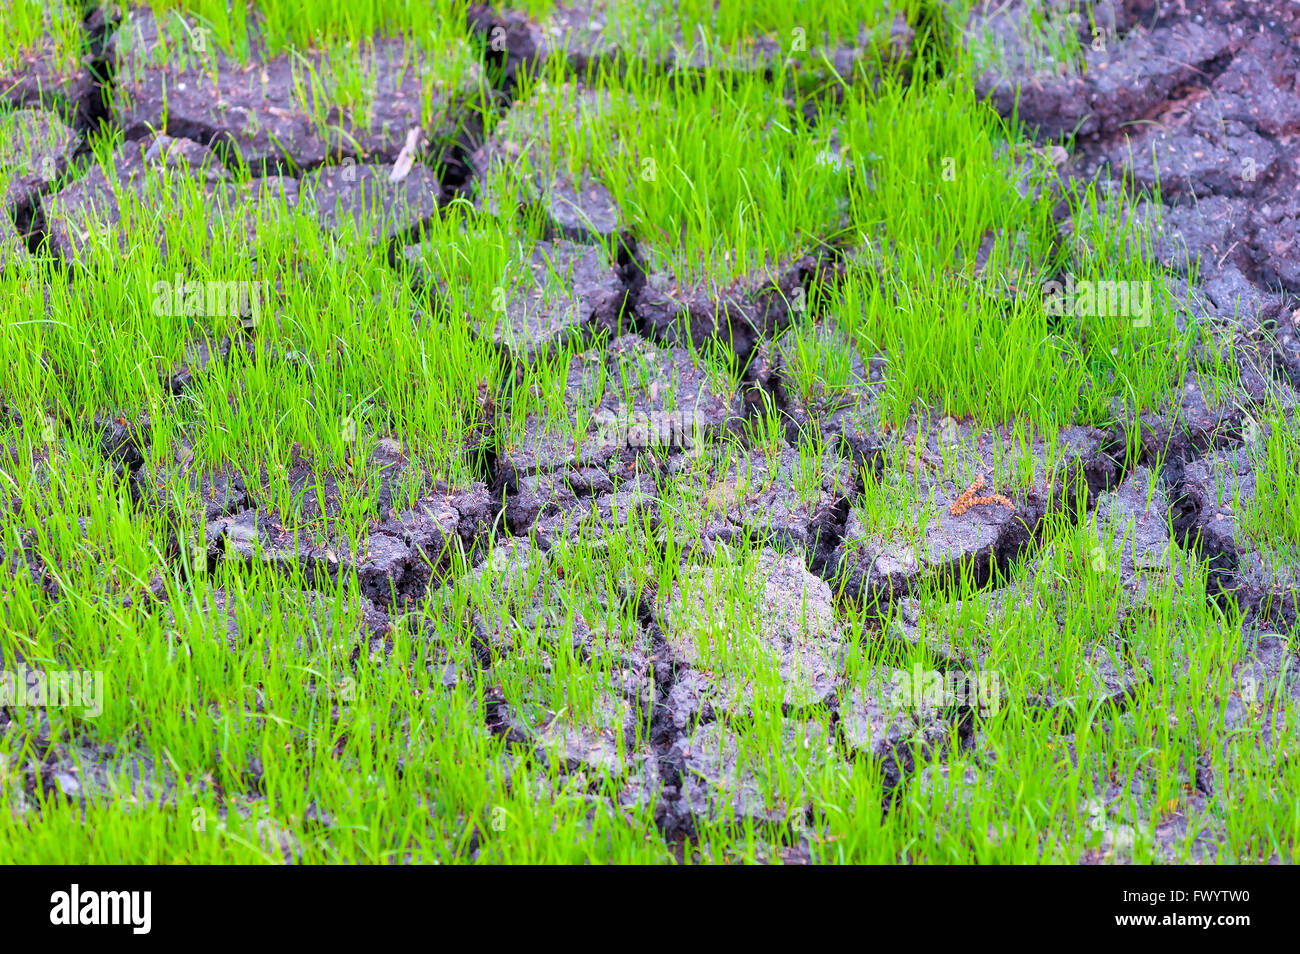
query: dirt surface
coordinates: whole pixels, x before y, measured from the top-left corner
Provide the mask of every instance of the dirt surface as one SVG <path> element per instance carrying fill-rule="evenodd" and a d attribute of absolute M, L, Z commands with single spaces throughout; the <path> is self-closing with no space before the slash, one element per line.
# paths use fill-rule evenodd
<path fill-rule="evenodd" d="M 1044 139 L 1065 134 L 1074 138 L 1069 170 L 1082 179 L 1098 178 L 1154 190 L 1157 159 L 1162 209 L 1166 246 L 1172 261 L 1199 263 L 1200 293 L 1223 317 L 1274 319 L 1277 354 L 1293 376 L 1300 356 L 1296 322 L 1288 305 L 1300 289 L 1294 228 L 1297 172 L 1290 159 L 1292 138 L 1300 131 L 1295 46 L 1300 24 L 1294 4 L 1271 0 L 1249 4 L 1212 0 L 1162 5 L 1132 0 L 1107 4 L 1114 28 L 1103 27 L 1100 39 L 1083 45 L 1087 68 L 1081 76 L 1062 78 L 1022 62 L 988 70 L 982 82 L 1001 112 L 1017 116 Z M 986 3 L 987 13 L 969 26 L 999 30 L 1013 53 L 1022 47 L 1016 27 L 1020 3 Z"/>
<path fill-rule="evenodd" d="M 291 483 L 314 538 L 287 526 L 252 476 L 147 466 L 148 427 L 102 416 L 100 450 L 148 506 L 163 508 L 169 480 L 201 487 L 207 504 L 202 535 L 183 541 L 209 570 L 222 562 L 286 573 L 300 571 L 321 592 L 356 572 L 362 624 L 318 634 L 382 654 L 390 626 L 414 623 L 412 606 L 434 591 L 475 635 L 476 659 L 448 661 L 438 677 L 454 683 L 465 664 L 494 673 L 520 651 L 520 629 L 545 631 L 570 604 L 553 551 L 581 541 L 597 555 L 607 528 L 647 521 L 651 537 L 680 554 L 686 586 L 633 588 L 583 607 L 574 635 L 588 664 L 613 666 L 620 686 L 581 717 L 504 687 L 483 703 L 483 725 L 564 775 L 613 777 L 624 804 L 653 804 L 662 833 L 674 844 L 716 822 L 783 826 L 789 813 L 766 802 L 735 742 L 763 702 L 778 713 L 774 759 L 793 758 L 793 775 L 860 758 L 880 766 L 890 788 L 923 791 L 946 771 L 945 752 L 979 752 L 979 717 L 958 707 L 919 710 L 895 704 L 888 669 L 849 672 L 847 606 L 881 639 L 915 649 L 944 669 L 983 668 L 1009 615 L 1037 609 L 1050 632 L 1056 553 L 1036 551 L 1046 521 L 1063 516 L 1083 526 L 1114 580 L 1115 600 L 1069 691 L 1045 675 L 1029 694 L 1043 716 L 1105 703 L 1118 715 L 1149 687 L 1145 645 L 1134 635 L 1155 576 L 1185 587 L 1174 544 L 1211 563 L 1206 599 L 1239 609 L 1259 640 L 1230 665 L 1275 694 L 1298 698 L 1294 634 L 1300 612 L 1300 560 L 1246 534 L 1238 508 L 1256 492 L 1246 429 L 1267 400 L 1298 401 L 1300 367 L 1300 7 L 1288 0 L 1115 1 L 1104 6 L 1099 44 L 1083 25 L 1085 70 L 1067 75 L 1024 49 L 1019 0 L 996 0 L 979 9 L 957 39 L 994 34 L 1007 53 L 978 80 L 992 107 L 1032 129 L 1041 143 L 1068 138 L 1064 177 L 1106 184 L 1122 215 L 1154 224 L 1158 258 L 1183 279 L 1184 304 L 1231 342 L 1241 382 L 1225 394 L 1193 375 L 1175 402 L 1139 420 L 1137 466 L 1124 467 L 1125 427 L 1071 427 L 1027 441 L 1015 480 L 992 481 L 1017 439 L 1009 430 L 914 416 L 901 428 L 884 426 L 878 404 L 887 366 L 855 357 L 848 386 L 833 398 L 799 389 L 787 334 L 816 286 L 852 264 L 852 251 L 825 241 L 778 251 L 778 265 L 725 284 L 678 283 L 655 236 L 638 235 L 595 169 L 569 169 L 536 105 L 511 98 L 519 69 L 558 57 L 574 78 L 562 93 L 573 129 L 604 105 L 580 80 L 590 64 L 638 57 L 587 5 L 564 6 L 545 24 L 487 6 L 472 10 L 465 40 L 482 48 L 457 81 L 423 86 L 399 40 L 378 40 L 364 53 L 378 83 L 377 108 L 361 123 L 336 105 L 316 123 L 296 101 L 290 59 L 253 50 L 249 64 L 214 51 L 188 69 L 155 65 L 160 26 L 149 12 L 132 8 L 117 27 L 94 20 L 113 68 L 107 84 L 87 63 L 59 76 L 38 56 L 20 75 L 0 78 L 0 102 L 25 112 L 0 183 L 0 271 L 48 239 L 48 254 L 65 266 L 80 264 L 90 234 L 112 228 L 124 198 L 144 199 L 158 169 L 178 170 L 212 196 L 231 196 L 238 165 L 262 177 L 242 186 L 310 211 L 328 232 L 350 232 L 418 263 L 417 230 L 457 197 L 504 222 L 524 208 L 542 213 L 546 235 L 519 250 L 529 277 L 475 327 L 497 354 L 501 403 L 566 343 L 582 346 L 556 377 L 552 419 L 529 414 L 469 486 L 448 487 L 390 437 L 357 462 L 382 488 L 359 533 L 344 529 L 337 486 L 295 461 Z M 752 681 L 720 676 L 712 654 L 730 652 L 713 594 L 744 543 L 754 544 Z M 27 786 L 87 799 L 113 752 L 55 743 L 41 750 Z M 915 29 L 901 19 L 830 55 L 827 68 L 844 76 L 871 50 L 906 59 Z M 70 164 L 98 107 L 122 134 L 115 175 Z M 251 341 L 196 342 L 183 366 L 163 372 L 174 393 Z M 714 63 L 684 56 L 657 65 L 668 72 L 764 71 L 781 52 L 756 43 L 745 56 Z M 492 81 L 505 114 L 485 138 L 463 100 Z M 1236 695 L 1217 717 L 1272 746 L 1274 726 L 1248 719 Z M 934 608 L 919 599 L 965 579 L 981 588 L 980 600 Z M 217 639 L 252 640 L 222 604 L 208 607 Z M 779 440 L 760 443 L 745 429 L 767 405 L 778 414 Z M 745 436 L 745 456 L 701 454 L 707 436 Z M 741 373 L 736 388 L 702 358 L 712 348 Z M 434 314 L 455 289 L 423 272 Z M 139 762 L 143 791 L 169 784 L 160 765 Z M 4 572 L 43 573 L 19 552 L 5 555 Z M 1080 502 L 1053 493 L 1079 475 L 1090 493 Z M 899 502 L 884 520 L 862 504 L 894 494 Z M 679 501 L 683 519 L 662 526 L 660 500 Z M 1101 782 L 1094 800 L 1107 805 L 1126 782 Z M 1122 204 L 1121 183 L 1159 195 Z M 1057 228 L 1062 247 L 1080 241 L 1066 219 Z M 1123 839 L 1124 821 L 1114 821 L 1101 848 Z M 830 733 L 807 713 L 830 710 Z M 841 346 L 828 319 L 822 347 Z M 414 482 L 413 506 L 398 490 Z"/>
<path fill-rule="evenodd" d="M 20 68 L 0 71 L 0 104 L 13 109 L 27 108 L 47 110 L 56 113 L 65 123 L 78 129 L 86 129 L 105 114 L 102 85 L 104 72 L 97 56 L 113 24 L 100 8 L 88 13 L 83 23 L 86 53 L 72 56 L 70 62 L 60 57 L 48 37 L 28 51 Z M 51 22 L 74 16 L 71 9 L 60 4 L 49 4 L 46 16 Z"/>
<path fill-rule="evenodd" d="M 197 181 L 204 190 L 210 190 L 231 178 L 214 153 L 199 143 L 158 134 L 141 141 L 124 145 L 118 154 L 114 173 L 97 165 L 84 177 L 55 192 L 48 192 L 41 196 L 41 210 L 53 250 L 67 262 L 77 261 L 79 252 L 93 233 L 109 234 L 120 217 L 122 208 L 149 201 L 146 181 L 157 182 L 149 173 L 166 168 L 184 168 L 187 177 Z"/>
<path fill-rule="evenodd" d="M 137 139 L 165 126 L 172 135 L 222 147 L 228 162 L 238 161 L 259 172 L 310 170 L 330 160 L 392 162 L 399 156 L 409 130 L 420 127 L 426 114 L 434 118 L 424 135 L 436 147 L 457 137 L 463 118 L 455 103 L 482 80 L 467 52 L 459 85 L 422 87 L 421 70 L 401 41 L 378 39 L 357 55 L 363 68 L 374 77 L 373 104 L 361 122 L 345 104 L 325 105 L 326 115 L 316 117 L 304 109 L 300 90 L 302 73 L 329 69 L 327 54 L 317 54 L 307 63 L 295 64 L 288 54 L 266 55 L 259 36 L 250 37 L 250 62 L 244 63 L 215 48 L 215 44 L 180 35 L 174 26 L 161 25 L 149 10 L 132 9 L 114 33 L 109 50 L 116 68 L 112 108 L 128 139 Z M 179 67 L 157 54 L 169 44 L 180 47 L 187 65 Z M 222 93 L 214 99 L 213 87 Z"/>

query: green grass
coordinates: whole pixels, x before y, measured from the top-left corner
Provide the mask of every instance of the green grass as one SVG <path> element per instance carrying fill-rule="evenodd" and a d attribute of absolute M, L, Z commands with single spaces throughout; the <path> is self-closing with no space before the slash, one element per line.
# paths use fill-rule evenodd
<path fill-rule="evenodd" d="M 64 76 L 73 71 L 83 56 L 84 37 L 81 22 L 81 4 L 63 0 L 3 0 L 0 8 L 0 75 L 18 73 L 31 58 L 49 55 L 55 75 Z"/>
<path fill-rule="evenodd" d="M 694 81 L 637 63 L 581 78 L 592 97 L 573 123 L 574 81 L 555 62 L 520 80 L 513 114 L 483 96 L 473 104 L 488 131 L 532 145 L 494 174 L 497 215 L 459 197 L 420 230 L 409 258 L 348 229 L 335 236 L 240 172 L 216 187 L 156 169 L 108 215 L 76 223 L 81 260 L 64 270 L 44 255 L 0 273 L 0 589 L 0 670 L 25 665 L 103 673 L 103 713 L 11 706 L 0 740 L 0 839 L 17 862 L 641 862 L 1026 863 L 1195 860 L 1206 842 L 1226 860 L 1296 859 L 1298 767 L 1259 743 L 1265 719 L 1293 737 L 1300 713 L 1284 691 L 1235 731 L 1221 719 L 1255 632 L 1204 596 L 1209 567 L 1174 545 L 1167 573 L 1145 567 L 1140 600 L 1110 571 L 1134 525 L 1097 547 L 1097 513 L 1067 519 L 1084 488 L 1065 481 L 1064 426 L 1123 427 L 1181 394 L 1191 353 L 1211 335 L 1179 310 L 1145 240 L 1092 190 L 1062 187 L 1049 160 L 975 98 L 963 55 L 937 45 L 909 69 L 869 66 L 835 96 L 805 105 L 801 65 Z M 838 486 L 870 538 L 919 547 L 941 519 L 915 469 L 959 495 L 979 474 L 1018 503 L 1037 493 L 1053 504 L 1039 537 L 982 587 L 966 572 L 924 588 L 882 617 L 841 598 L 829 618 L 815 615 L 816 593 L 790 594 L 791 629 L 843 689 L 888 692 L 890 672 L 934 668 L 945 652 L 998 675 L 999 703 L 963 741 L 950 711 L 900 788 L 888 789 L 885 765 L 834 741 L 839 725 L 821 699 L 790 695 L 762 619 L 764 585 L 783 555 L 748 526 L 726 545 L 702 546 L 701 534 L 768 489 L 785 454 L 797 503 L 812 512 L 840 443 L 812 429 L 795 445 L 770 394 L 684 456 L 654 447 L 639 466 L 661 478 L 636 511 L 583 497 L 556 541 L 511 537 L 502 518 L 477 548 L 451 554 L 442 577 L 384 633 L 369 632 L 356 571 L 331 580 L 304 570 L 206 558 L 211 480 L 238 474 L 258 510 L 299 543 L 345 553 L 393 510 L 428 508 L 491 477 L 484 461 L 526 460 L 539 433 L 576 455 L 591 451 L 598 406 L 686 407 L 680 363 L 717 395 L 748 389 L 764 358 L 778 360 L 786 392 L 816 413 L 862 394 L 869 367 L 884 370 L 864 399 L 864 427 L 884 441 L 882 474 L 848 468 Z M 556 171 L 594 173 L 612 192 L 647 264 L 681 285 L 724 287 L 805 251 L 835 247 L 845 266 L 810 289 L 805 309 L 743 369 L 717 348 L 647 343 L 615 360 L 609 336 L 558 343 L 525 366 L 501 357 L 502 304 L 532 281 L 527 257 L 547 226 L 527 184 Z M 375 35 L 404 36 L 426 58 L 464 37 L 463 3 L 289 4 L 152 3 L 212 29 L 213 48 L 249 57 L 249 30 L 300 65 L 304 113 L 323 118 L 334 103 L 364 112 L 373 87 L 357 54 Z M 747 798 L 761 822 L 719 811 L 670 843 L 656 825 L 655 700 L 667 681 L 659 635 L 740 709 L 683 736 L 704 755 L 728 753 L 714 790 Z M 633 5 L 611 5 L 609 16 L 653 54 L 694 38 L 716 52 L 754 35 L 850 36 L 916 4 L 708 4 L 692 1 L 648 31 Z M 1243 516 L 1251 535 L 1298 546 L 1295 434 L 1279 410 L 1257 450 L 1258 491 Z M 1076 282 L 1150 282 L 1147 315 L 1052 314 L 1043 284 L 1069 273 Z M 155 309 L 160 285 L 178 280 L 264 288 L 259 317 Z M 107 420 L 151 436 L 133 481 L 102 454 L 100 431 Z M 38 776 L 47 737 L 61 766 L 79 761 L 83 745 L 115 746 L 115 756 L 83 762 L 73 798 Z M 0 48 L 29 50 L 39 31 L 35 7 L 14 1 Z M 1100 701 L 1103 664 L 1141 675 L 1142 688 L 1122 707 Z M 114 169 L 117 139 L 100 133 L 66 180 Z M 906 429 L 942 427 L 951 417 L 966 437 L 922 454 Z M 378 460 L 396 441 L 410 461 L 388 497 Z M 560 770 L 574 744 L 614 753 L 594 768 Z M 1065 200 L 1081 244 L 1057 244 L 1053 206 Z M 1216 387 L 1234 384 L 1231 354 L 1207 360 Z M 162 57 L 189 56 L 178 19 Z M 1210 796 L 1194 790 L 1198 763 L 1219 782 Z M 229 341 L 229 356 L 202 368 L 199 353 Z M 541 275 L 546 294 L 564 295 L 567 274 Z M 179 394 L 167 382 L 184 364 L 194 377 Z M 332 68 L 314 73 L 304 64 L 323 50 Z M 1172 841 L 1159 834 L 1174 819 L 1190 833 Z"/>
<path fill-rule="evenodd" d="M 1238 504 L 1241 514 L 1239 525 L 1244 536 L 1265 541 L 1279 549 L 1294 553 L 1300 546 L 1300 441 L 1289 416 L 1280 413 L 1268 421 L 1268 430 L 1251 451 L 1256 477 L 1253 497 Z"/>
<path fill-rule="evenodd" d="M 664 53 L 674 52 L 686 59 L 693 55 L 714 56 L 741 53 L 758 38 L 775 43 L 789 59 L 814 64 L 837 46 L 856 44 L 860 28 L 869 27 L 877 39 L 887 35 L 888 24 L 894 14 L 914 14 L 922 6 L 913 0 L 828 0 L 822 3 L 809 0 L 781 3 L 770 0 L 750 0 L 722 5 L 702 0 L 680 0 L 672 5 L 673 16 L 665 16 L 663 4 L 641 4 L 623 0 L 605 0 L 592 5 L 604 28 L 599 32 L 616 43 Z M 506 6 L 544 21 L 562 7 L 586 13 L 589 5 L 583 0 L 566 4 L 555 0 L 517 0 Z"/>
<path fill-rule="evenodd" d="M 251 41 L 260 40 L 271 55 L 291 49 L 305 49 L 321 45 L 354 43 L 380 35 L 422 38 L 442 37 L 453 23 L 462 23 L 466 4 L 460 0 L 438 0 L 432 3 L 413 3 L 408 0 L 372 0 L 342 8 L 321 4 L 303 4 L 274 0 L 258 3 L 255 8 L 244 4 L 229 4 L 221 0 L 148 0 L 142 4 L 167 21 L 172 40 L 197 52 L 194 38 L 203 30 L 204 45 L 248 57 Z"/>
<path fill-rule="evenodd" d="M 962 51 L 968 67 L 978 72 L 990 69 L 1011 70 L 1022 61 L 1040 76 L 1061 76 L 1078 71 L 1083 63 L 1085 45 L 1100 52 L 1116 40 L 1107 22 L 1098 20 L 1091 4 L 1080 2 L 1060 3 L 1056 0 L 1027 0 L 1013 9 L 1004 4 L 968 0 L 961 5 L 964 9 L 991 14 L 1011 14 L 1015 40 L 1010 44 L 996 31 L 968 31 L 963 38 Z M 1088 27 L 1083 32 L 1092 38 L 1086 42 L 1079 39 L 1082 26 Z"/>
<path fill-rule="evenodd" d="M 38 112 L 22 110 L 0 114 L 0 183 L 7 184 L 12 181 L 23 179 L 39 183 L 53 184 L 59 175 L 59 164 L 53 153 L 63 146 L 76 143 L 57 121 L 45 122 Z"/>

